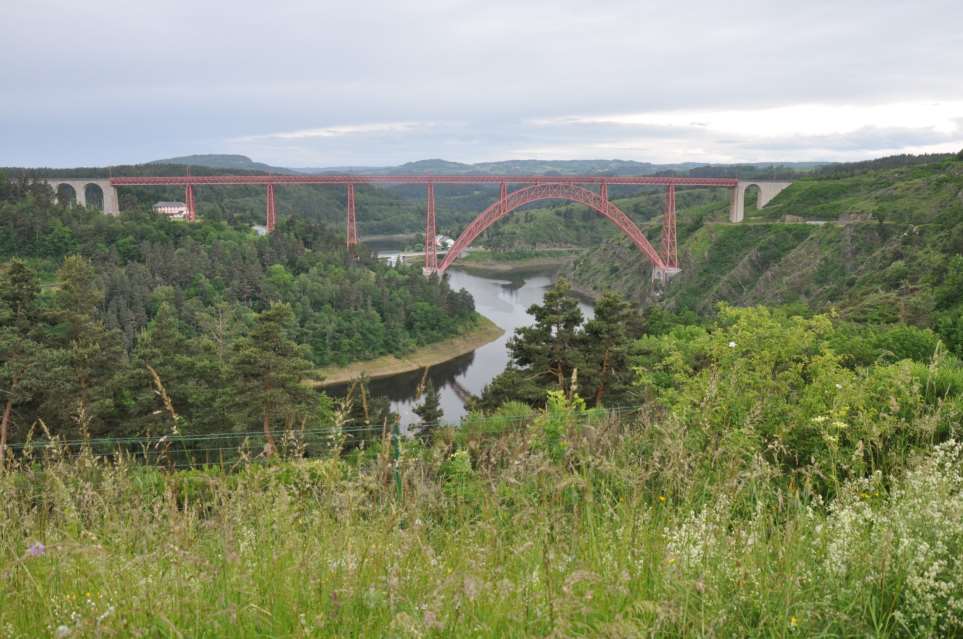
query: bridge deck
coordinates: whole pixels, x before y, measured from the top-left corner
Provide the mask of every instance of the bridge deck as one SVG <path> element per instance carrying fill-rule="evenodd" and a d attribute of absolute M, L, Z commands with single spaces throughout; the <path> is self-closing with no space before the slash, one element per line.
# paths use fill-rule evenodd
<path fill-rule="evenodd" d="M 164 176 L 116 177 L 110 178 L 111 186 L 120 186 L 234 184 L 264 185 L 269 184 L 320 184 L 337 185 L 360 184 L 544 184 L 591 184 L 680 186 L 737 187 L 739 180 L 723 178 L 666 177 L 650 176 L 575 176 L 513 175 L 279 175 L 209 175 L 205 176 Z"/>

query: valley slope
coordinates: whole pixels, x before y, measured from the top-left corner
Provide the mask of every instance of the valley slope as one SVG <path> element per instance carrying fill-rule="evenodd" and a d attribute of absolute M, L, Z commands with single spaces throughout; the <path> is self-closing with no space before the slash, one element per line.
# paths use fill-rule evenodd
<path fill-rule="evenodd" d="M 802 304 L 814 310 L 833 308 L 849 319 L 945 326 L 948 333 L 958 324 L 963 248 L 963 160 L 948 159 L 920 165 L 860 170 L 851 175 L 831 173 L 798 180 L 761 211 L 750 205 L 744 224 L 727 224 L 728 201 L 724 198 L 679 210 L 679 252 L 682 271 L 661 291 L 652 286 L 649 267 L 625 238 L 612 236 L 574 261 L 567 273 L 578 289 L 595 296 L 611 288 L 642 304 L 662 303 L 672 310 L 706 312 L 722 301 L 737 305 L 768 304 Z M 661 229 L 653 224 L 647 231 L 655 242 Z"/>

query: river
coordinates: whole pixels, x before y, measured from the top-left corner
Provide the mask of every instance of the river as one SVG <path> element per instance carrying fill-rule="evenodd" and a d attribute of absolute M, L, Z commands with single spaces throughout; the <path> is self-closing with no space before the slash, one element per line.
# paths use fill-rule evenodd
<path fill-rule="evenodd" d="M 453 267 L 448 272 L 450 287 L 455 290 L 464 288 L 473 296 L 477 311 L 506 331 L 501 337 L 471 352 L 431 368 L 428 376 L 440 393 L 440 399 L 445 423 L 457 423 L 466 413 L 464 399 L 466 392 L 479 396 L 484 387 L 508 365 L 507 343 L 517 328 L 531 324 L 533 318 L 525 312 L 533 304 L 540 303 L 546 290 L 555 279 L 555 271 L 493 276 L 471 274 Z M 424 372 L 418 371 L 370 381 L 372 395 L 387 397 L 391 402 L 392 410 L 400 414 L 402 427 L 419 422 L 413 411 L 413 407 L 418 403 L 415 393 Z M 593 308 L 588 304 L 580 301 L 580 308 L 587 319 L 593 317 Z M 340 388 L 332 387 L 333 395 L 344 391 Z"/>

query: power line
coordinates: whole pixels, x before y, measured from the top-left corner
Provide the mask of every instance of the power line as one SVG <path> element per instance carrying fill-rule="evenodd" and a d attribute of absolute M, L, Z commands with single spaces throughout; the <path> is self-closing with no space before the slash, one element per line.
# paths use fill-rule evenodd
<path fill-rule="evenodd" d="M 146 467 L 163 468 L 192 468 L 234 465 L 262 461 L 260 454 L 248 458 L 244 453 L 256 451 L 267 439 L 263 431 L 247 431 L 241 432 L 224 431 L 193 435 L 183 435 L 109 437 L 63 440 L 31 441 L 7 445 L 12 450 L 20 450 L 28 454 L 35 451 L 67 451 L 75 459 L 85 448 L 89 450 L 108 448 L 114 450 L 95 453 L 100 458 L 115 457 L 119 460 L 128 459 Z M 342 428 L 333 426 L 293 431 L 282 431 L 274 436 L 280 450 L 303 450 L 320 445 L 333 446 L 338 436 L 369 432 L 379 440 L 384 426 L 373 425 Z M 496 423 L 505 428 L 477 434 L 485 436 L 496 436 L 522 424 L 527 424 L 538 418 L 539 413 L 508 416 L 493 415 L 468 417 L 455 427 L 470 428 Z M 622 416 L 640 411 L 642 406 L 617 406 L 612 408 L 590 409 L 578 416 L 578 423 Z M 238 440 L 235 445 L 220 445 L 232 440 Z M 219 459 L 210 461 L 212 455 L 204 453 L 214 453 Z M 201 460 L 192 459 L 202 454 L 207 459 Z M 202 447 L 190 447 L 190 443 L 199 443 Z M 160 461 L 165 458 L 169 459 L 168 464 Z M 418 423 L 408 426 L 416 429 Z"/>

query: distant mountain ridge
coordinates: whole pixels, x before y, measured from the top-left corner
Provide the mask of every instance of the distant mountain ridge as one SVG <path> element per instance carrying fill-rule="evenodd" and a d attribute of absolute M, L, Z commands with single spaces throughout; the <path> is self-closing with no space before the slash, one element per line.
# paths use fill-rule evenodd
<path fill-rule="evenodd" d="M 296 174 L 298 171 L 282 167 L 277 167 L 254 161 L 249 157 L 238 154 L 197 154 L 157 160 L 146 163 L 148 164 L 181 165 L 186 166 L 200 166 L 210 168 L 230 170 L 258 171 L 271 173 L 290 174 Z"/>
<path fill-rule="evenodd" d="M 779 167 L 796 171 L 806 171 L 829 164 L 824 162 L 766 162 L 710 165 L 705 163 L 689 162 L 661 164 L 613 159 L 579 160 L 542 160 L 532 159 L 469 163 L 455 162 L 437 158 L 414 161 L 394 166 L 278 167 L 255 161 L 246 156 L 237 154 L 196 154 L 153 161 L 147 164 L 158 164 L 196 166 L 228 170 L 258 171 L 282 174 L 329 174 L 344 173 L 360 175 L 382 175 L 387 174 L 410 175 L 424 174 L 430 175 L 650 175 L 667 172 L 687 173 L 695 169 L 710 167 L 719 170 L 742 167 L 760 168 Z"/>
<path fill-rule="evenodd" d="M 398 166 L 361 169 L 356 172 L 375 175 L 385 173 L 408 174 L 485 175 L 518 175 L 523 174 L 546 175 L 576 175 L 595 174 L 618 175 L 639 175 L 650 174 L 663 170 L 674 170 L 685 171 L 701 165 L 694 163 L 687 163 L 668 165 L 659 165 L 641 162 L 618 160 L 577 160 L 553 161 L 532 159 L 485 162 L 472 164 L 455 162 L 439 159 L 427 159 L 406 163 Z"/>
<path fill-rule="evenodd" d="M 470 164 L 437 159 L 425 159 L 396 166 L 376 167 L 348 167 L 296 168 L 297 171 L 310 174 L 347 173 L 366 175 L 398 174 L 403 175 L 421 174 L 434 175 L 651 175 L 670 172 L 685 174 L 697 169 L 756 168 L 782 167 L 788 171 L 807 171 L 829 164 L 825 162 L 766 162 L 710 165 L 705 163 L 691 162 L 660 164 L 615 159 L 577 160 L 540 160 L 534 159 L 485 162 Z"/>

